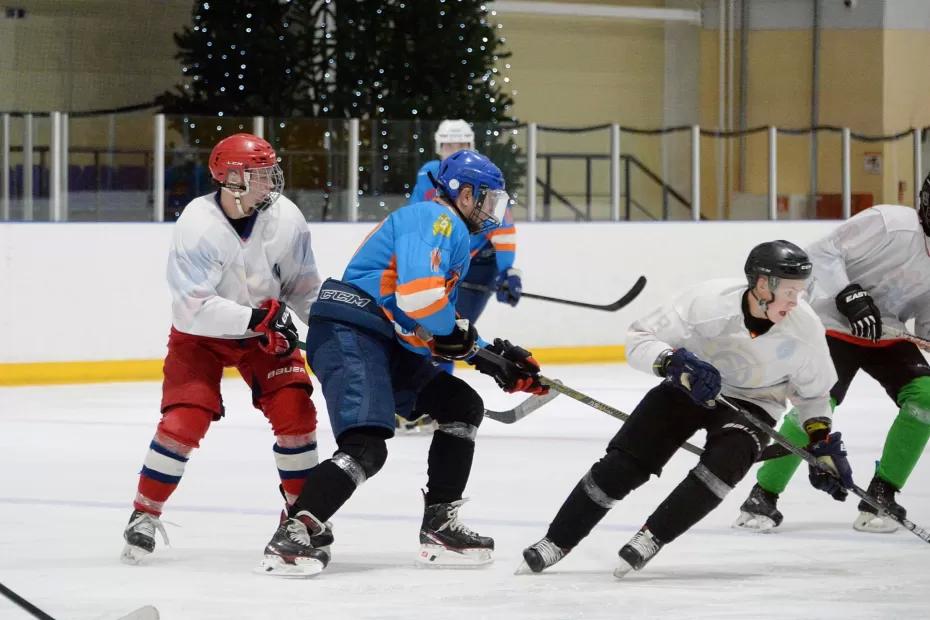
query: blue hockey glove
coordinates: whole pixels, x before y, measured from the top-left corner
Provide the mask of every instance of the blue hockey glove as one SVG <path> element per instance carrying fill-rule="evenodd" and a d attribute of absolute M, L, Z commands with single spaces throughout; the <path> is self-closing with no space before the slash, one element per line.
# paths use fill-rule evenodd
<path fill-rule="evenodd" d="M 840 432 L 834 432 L 825 439 L 811 443 L 806 449 L 833 473 L 824 472 L 821 468 L 809 466 L 809 478 L 812 486 L 829 494 L 837 501 L 845 501 L 848 494 L 847 488 L 853 487 L 852 473 Z"/>
<path fill-rule="evenodd" d="M 499 273 L 495 281 L 496 295 L 498 302 L 507 303 L 512 306 L 516 306 L 520 299 L 522 292 L 521 270 L 510 268 L 505 271 Z"/>
<path fill-rule="evenodd" d="M 658 374 L 665 377 L 674 385 L 685 392 L 697 404 L 707 407 L 713 407 L 715 397 L 719 394 L 721 387 L 721 379 L 719 371 L 711 364 L 702 360 L 682 347 L 665 355 L 657 369 Z"/>

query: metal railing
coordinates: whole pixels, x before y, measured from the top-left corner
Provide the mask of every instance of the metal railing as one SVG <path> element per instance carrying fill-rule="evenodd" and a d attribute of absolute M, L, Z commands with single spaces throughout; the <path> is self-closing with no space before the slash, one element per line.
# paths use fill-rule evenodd
<path fill-rule="evenodd" d="M 781 128 L 762 126 L 735 133 L 704 129 L 696 125 L 646 129 L 610 124 L 578 128 L 549 127 L 530 124 L 475 126 L 476 134 L 509 146 L 520 166 L 509 171 L 508 186 L 524 188 L 515 191 L 521 212 L 528 221 L 560 219 L 625 221 L 635 219 L 665 220 L 680 219 L 701 220 L 702 165 L 722 165 L 702 162 L 701 139 L 766 138 L 765 219 L 779 219 L 779 139 L 838 135 L 840 217 L 852 215 L 852 143 L 893 143 L 910 138 L 910 149 L 899 157 L 913 168 L 906 175 L 911 185 L 899 180 L 900 200 L 917 204 L 923 169 L 920 128 L 885 136 L 864 135 L 843 127 Z M 194 183 L 187 179 L 190 192 L 210 185 L 202 160 L 211 143 L 176 142 L 179 134 L 167 124 L 165 115 L 141 112 L 151 128 L 150 139 L 134 134 L 135 148 L 117 144 L 112 131 L 108 146 L 68 145 L 73 124 L 87 119 L 54 112 L 46 114 L 0 114 L 0 220 L 11 220 L 14 201 L 21 220 L 32 220 L 47 207 L 48 221 L 68 221 L 70 201 L 83 192 L 96 192 L 97 215 L 125 198 L 104 193 L 132 191 L 132 219 L 164 220 L 189 195 L 177 190 L 178 178 L 190 168 L 203 179 Z M 386 176 L 379 168 L 383 148 L 410 163 L 430 159 L 432 131 L 429 122 L 314 119 L 268 119 L 257 117 L 239 120 L 238 128 L 281 138 L 288 123 L 296 127 L 288 145 L 276 146 L 288 170 L 288 180 L 308 178 L 304 185 L 289 183 L 289 192 L 299 193 L 298 203 L 305 212 L 350 221 L 375 218 L 406 200 L 406 194 L 377 185 Z M 539 146 L 541 133 L 585 137 L 582 147 L 559 149 L 561 137 L 547 137 L 545 147 Z M 661 146 L 646 159 L 637 149 L 644 139 L 679 140 L 674 147 Z M 386 122 L 398 133 L 409 132 L 412 139 L 401 144 L 382 138 Z M 233 131 L 228 119 L 204 117 L 216 130 Z M 304 148 L 299 130 L 309 131 L 320 141 L 311 148 Z M 566 178 L 556 170 L 583 163 L 583 171 Z M 22 123 L 22 138 L 15 143 L 11 123 Z M 668 149 L 677 157 L 674 170 L 667 169 Z M 36 122 L 42 122 L 44 139 L 37 140 Z M 188 158 L 183 165 L 168 164 L 168 159 Z M 874 156 L 880 175 L 881 153 Z M 93 182 L 88 181 L 88 169 L 93 169 Z"/>

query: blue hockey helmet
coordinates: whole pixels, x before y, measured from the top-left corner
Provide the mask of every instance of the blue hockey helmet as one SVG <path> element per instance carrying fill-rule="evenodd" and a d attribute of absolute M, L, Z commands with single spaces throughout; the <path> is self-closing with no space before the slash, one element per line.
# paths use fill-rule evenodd
<path fill-rule="evenodd" d="M 454 207 L 463 186 L 471 186 L 476 206 L 465 220 L 472 232 L 482 232 L 502 223 L 509 200 L 502 172 L 489 158 L 472 150 L 464 149 L 449 156 L 441 162 L 435 184 L 441 195 L 447 199 Z"/>

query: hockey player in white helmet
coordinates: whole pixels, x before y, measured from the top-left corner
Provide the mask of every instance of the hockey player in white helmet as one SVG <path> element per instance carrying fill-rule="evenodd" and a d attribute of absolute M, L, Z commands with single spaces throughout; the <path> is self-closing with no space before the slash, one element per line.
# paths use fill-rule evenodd
<path fill-rule="evenodd" d="M 699 429 L 707 430 L 707 440 L 698 464 L 645 521 L 643 527 L 620 549 L 615 577 L 643 568 L 660 549 L 687 531 L 722 502 L 727 493 L 748 473 L 770 438 L 735 412 L 714 402 L 720 393 L 762 422 L 772 426 L 790 398 L 807 433 L 808 450 L 834 471 L 835 476 L 811 467 L 810 480 L 815 487 L 834 496 L 853 484 L 840 433 L 831 433 L 830 387 L 836 380 L 821 321 L 803 298 L 812 264 L 802 249 L 782 240 L 760 244 L 750 252 L 744 268 L 746 280 L 713 280 L 697 285 L 632 324 L 626 336 L 630 365 L 666 379 L 647 393 L 607 447 L 606 452 L 577 483 L 551 523 L 546 536 L 523 551 L 526 568 L 537 573 L 556 563 L 578 544 L 613 506 L 662 469 L 681 444 Z"/>
<path fill-rule="evenodd" d="M 461 286 L 456 307 L 457 314 L 474 324 L 483 312 L 492 294 L 496 294 L 498 301 L 514 306 L 518 303 L 522 292 L 522 272 L 514 267 L 516 248 L 516 230 L 509 205 L 504 219 L 494 228 L 471 236 L 470 250 L 472 258 L 470 269 Z M 440 162 L 461 149 L 475 150 L 475 133 L 465 119 L 443 120 L 435 133 L 435 151 L 439 158 L 428 162 L 422 166 L 417 175 L 417 181 L 408 204 L 433 200 L 436 193 L 433 181 L 437 178 Z M 397 428 L 401 430 L 432 430 L 433 426 L 427 411 L 413 421 L 397 418 Z M 448 372 L 453 372 L 453 363 L 441 360 L 440 365 Z"/>
<path fill-rule="evenodd" d="M 905 206 L 879 205 L 857 214 L 807 249 L 814 263 L 814 287 L 810 303 L 827 327 L 827 342 L 839 379 L 830 391 L 834 407 L 842 403 L 850 385 L 860 368 L 880 383 L 899 410 L 888 432 L 868 492 L 899 517 L 906 517 L 906 510 L 894 500 L 897 492 L 901 491 L 922 454 L 930 436 L 930 366 L 915 344 L 893 337 L 894 330 L 902 331 L 906 322 L 912 319 L 918 336 L 930 339 L 930 176 L 923 182 L 918 210 Z M 801 461 L 791 455 L 766 463 L 757 473 L 757 481 L 733 526 L 756 531 L 768 531 L 782 523 L 783 516 L 775 504 Z M 887 533 L 897 530 L 897 522 L 861 501 L 852 527 L 860 532 Z M 803 432 L 793 411 L 786 416 L 780 431 L 795 443 L 803 441 Z"/>

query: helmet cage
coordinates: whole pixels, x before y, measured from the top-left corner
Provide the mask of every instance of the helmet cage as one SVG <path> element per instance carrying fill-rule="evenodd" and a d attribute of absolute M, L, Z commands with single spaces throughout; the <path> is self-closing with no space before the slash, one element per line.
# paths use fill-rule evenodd
<path fill-rule="evenodd" d="M 253 209 L 257 212 L 262 212 L 274 204 L 282 194 L 284 187 L 284 178 L 283 171 L 279 164 L 274 165 L 247 169 L 241 166 L 231 166 L 226 169 L 224 180 L 220 184 L 223 189 L 230 192 L 238 199 L 253 190 L 264 191 L 262 197 L 256 201 Z"/>

